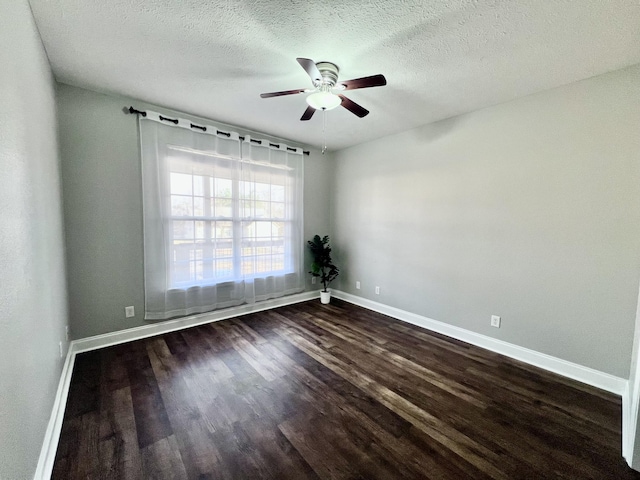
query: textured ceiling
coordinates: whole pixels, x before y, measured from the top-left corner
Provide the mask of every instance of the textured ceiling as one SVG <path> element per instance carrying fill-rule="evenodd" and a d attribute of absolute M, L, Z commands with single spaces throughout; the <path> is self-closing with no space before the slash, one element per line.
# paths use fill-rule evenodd
<path fill-rule="evenodd" d="M 640 2 L 636 0 L 431 0 L 416 1 L 218 0 L 29 0 L 56 78 L 62 82 L 102 92 L 120 94 L 178 110 L 312 145 L 322 142 L 322 114 L 305 123 L 299 120 L 306 107 L 304 95 L 260 99 L 259 93 L 312 86 L 307 75 L 294 59 L 301 57 L 334 62 L 340 67 L 342 80 L 384 73 L 388 86 L 346 92 L 349 97 L 372 112 L 362 120 L 341 107 L 326 114 L 328 148 L 334 150 L 630 65 L 640 63 Z"/>

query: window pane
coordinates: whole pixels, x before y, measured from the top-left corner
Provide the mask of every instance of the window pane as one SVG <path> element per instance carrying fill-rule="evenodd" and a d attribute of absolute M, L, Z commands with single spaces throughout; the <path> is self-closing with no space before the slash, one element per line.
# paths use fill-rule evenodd
<path fill-rule="evenodd" d="M 243 257 L 242 262 L 241 269 L 242 275 L 250 275 L 254 273 L 254 257 Z"/>
<path fill-rule="evenodd" d="M 205 187 L 208 182 L 210 177 L 205 177 L 197 175 L 193 175 L 193 195 L 201 196 L 205 196 Z"/>
<path fill-rule="evenodd" d="M 173 247 L 173 259 L 175 263 L 180 264 L 187 264 L 190 258 L 191 246 L 190 242 L 187 244 L 175 244 Z"/>
<path fill-rule="evenodd" d="M 272 264 L 270 255 L 266 255 L 264 256 L 257 256 L 255 260 L 255 273 L 264 273 L 272 271 Z"/>
<path fill-rule="evenodd" d="M 240 198 L 243 199 L 251 199 L 254 197 L 253 190 L 253 186 L 250 182 L 246 182 L 242 181 L 240 183 L 239 181 L 240 191 Z"/>
<path fill-rule="evenodd" d="M 285 250 L 284 239 L 275 239 L 272 244 L 272 253 L 275 254 L 281 254 L 285 253 Z"/>
<path fill-rule="evenodd" d="M 217 277 L 227 277 L 232 276 L 233 272 L 233 264 L 232 260 L 228 259 L 221 260 L 217 260 L 216 263 L 216 273 L 215 271 Z"/>
<path fill-rule="evenodd" d="M 219 259 L 222 258 L 231 258 L 233 255 L 233 246 L 232 241 L 217 241 L 215 245 L 216 245 L 214 256 Z"/>
<path fill-rule="evenodd" d="M 285 217 L 285 207 L 284 203 L 276 202 L 272 202 L 271 205 L 271 217 L 273 218 L 284 219 Z"/>
<path fill-rule="evenodd" d="M 272 230 L 272 236 L 277 237 L 284 237 L 284 222 L 271 222 Z"/>
<path fill-rule="evenodd" d="M 217 217 L 228 217 L 228 218 L 232 217 L 232 203 L 231 199 L 219 198 L 214 199 L 214 215 Z"/>
<path fill-rule="evenodd" d="M 201 275 L 198 275 L 200 269 L 197 267 L 200 266 L 201 268 L 200 262 L 195 262 L 195 261 L 190 263 L 190 274 L 192 279 L 197 280 L 202 279 Z"/>
<path fill-rule="evenodd" d="M 276 202 L 284 202 L 285 198 L 285 187 L 281 185 L 271 185 L 271 201 Z"/>
<path fill-rule="evenodd" d="M 174 220 L 173 223 L 173 236 L 174 240 L 193 240 L 194 236 L 194 221 L 188 221 Z"/>
<path fill-rule="evenodd" d="M 189 281 L 191 277 L 190 272 L 190 262 L 183 263 L 177 262 L 173 262 L 173 272 L 172 270 L 173 277 L 173 282 L 176 283 L 186 282 Z"/>
<path fill-rule="evenodd" d="M 270 186 L 269 184 L 261 183 L 255 183 L 255 196 L 256 200 L 266 200 L 266 201 L 270 200 Z"/>
<path fill-rule="evenodd" d="M 253 202 L 245 200 L 241 201 L 241 209 L 240 216 L 244 218 L 248 218 L 253 216 L 254 207 Z"/>
<path fill-rule="evenodd" d="M 209 223 L 208 222 L 200 221 L 196 221 L 195 224 L 195 238 L 198 239 L 204 239 L 206 238 L 205 233 L 205 223 Z"/>
<path fill-rule="evenodd" d="M 255 204 L 255 217 L 258 218 L 269 218 L 270 216 L 270 204 L 269 202 L 261 201 L 256 201 Z"/>
<path fill-rule="evenodd" d="M 172 194 L 191 195 L 193 194 L 192 187 L 192 177 L 191 175 L 172 172 L 170 175 L 170 190 Z"/>
<path fill-rule="evenodd" d="M 255 222 L 256 226 L 256 236 L 259 237 L 271 237 L 272 227 L 272 222 Z"/>
<path fill-rule="evenodd" d="M 204 216 L 205 212 L 204 211 L 204 198 L 200 197 L 193 197 L 193 215 L 196 216 Z"/>
<path fill-rule="evenodd" d="M 256 236 L 255 235 L 255 222 L 243 222 L 242 229 L 242 234 L 243 238 L 252 237 Z"/>
<path fill-rule="evenodd" d="M 284 270 L 285 266 L 285 258 L 283 254 L 281 255 L 273 255 L 272 258 L 272 267 L 273 271 L 279 271 Z"/>
<path fill-rule="evenodd" d="M 229 179 L 215 178 L 215 187 L 214 196 L 221 198 L 227 198 L 232 199 L 232 181 Z"/>
<path fill-rule="evenodd" d="M 215 238 L 220 239 L 231 239 L 233 234 L 233 222 L 217 221 L 215 224 Z"/>
<path fill-rule="evenodd" d="M 193 216 L 192 201 L 192 197 L 173 195 L 171 197 L 171 214 L 174 216 Z"/>

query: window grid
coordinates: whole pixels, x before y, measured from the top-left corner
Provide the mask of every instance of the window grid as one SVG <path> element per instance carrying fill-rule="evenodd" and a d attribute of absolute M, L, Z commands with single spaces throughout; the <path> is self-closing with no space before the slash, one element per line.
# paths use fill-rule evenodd
<path fill-rule="evenodd" d="M 250 181 L 173 170 L 170 165 L 171 218 L 172 246 L 171 252 L 172 274 L 171 282 L 174 287 L 198 284 L 211 284 L 240 279 L 244 277 L 258 277 L 284 273 L 291 268 L 290 247 L 286 234 L 291 222 L 286 221 L 286 185 L 268 183 L 264 181 Z"/>

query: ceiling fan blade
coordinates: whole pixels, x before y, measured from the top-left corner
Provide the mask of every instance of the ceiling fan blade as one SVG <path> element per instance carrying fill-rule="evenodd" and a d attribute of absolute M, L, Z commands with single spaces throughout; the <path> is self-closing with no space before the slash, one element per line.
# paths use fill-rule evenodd
<path fill-rule="evenodd" d="M 322 76 L 315 63 L 313 60 L 305 58 L 296 58 L 298 62 L 307 73 L 311 79 L 314 85 L 318 82 L 322 82 Z"/>
<path fill-rule="evenodd" d="M 339 94 L 338 96 L 342 99 L 341 105 L 345 108 L 353 113 L 357 116 L 361 118 L 369 114 L 368 110 L 349 99 L 343 95 Z"/>
<path fill-rule="evenodd" d="M 310 106 L 309 105 L 300 119 L 302 121 L 306 121 L 311 119 L 315 112 L 315 109 L 312 107 Z"/>
<path fill-rule="evenodd" d="M 362 88 L 367 88 L 372 87 L 383 86 L 387 84 L 386 79 L 381 73 L 376 75 L 338 82 L 340 84 L 345 86 L 345 90 L 350 90 Z"/>
<path fill-rule="evenodd" d="M 297 90 L 280 91 L 260 94 L 261 99 L 262 98 L 267 98 L 281 96 L 303 93 L 307 90 L 305 89 L 295 89 Z"/>

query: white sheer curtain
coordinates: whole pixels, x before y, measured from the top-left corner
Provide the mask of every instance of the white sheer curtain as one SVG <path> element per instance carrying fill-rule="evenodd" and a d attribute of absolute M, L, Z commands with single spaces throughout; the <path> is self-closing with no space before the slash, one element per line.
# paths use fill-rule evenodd
<path fill-rule="evenodd" d="M 173 118 L 169 120 L 147 110 L 147 116 L 139 119 L 143 181 L 145 296 L 145 319 L 166 319 L 264 300 L 302 291 L 304 287 L 302 221 L 303 170 L 302 150 L 246 137 L 243 142 L 237 133 L 221 131 L 216 126 L 202 125 L 194 126 L 187 120 Z"/>

